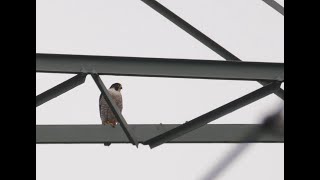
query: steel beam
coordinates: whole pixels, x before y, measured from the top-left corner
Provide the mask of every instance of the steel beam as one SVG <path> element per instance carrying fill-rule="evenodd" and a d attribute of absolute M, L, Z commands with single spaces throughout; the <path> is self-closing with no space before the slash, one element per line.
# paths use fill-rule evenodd
<path fill-rule="evenodd" d="M 236 56 L 216 42 L 211 39 L 203 33 L 187 22 L 164 6 L 158 2 L 154 0 L 142 0 L 143 2 L 156 11 L 176 25 L 193 37 L 206 46 L 218 54 L 226 60 L 229 61 L 238 61 L 236 62 L 242 61 L 241 59 Z M 284 91 L 280 88 L 275 94 L 282 99 L 284 99 Z M 264 86 L 265 82 L 261 81 L 257 81 Z"/>
<path fill-rule="evenodd" d="M 53 73 L 77 73 L 86 71 L 96 73 L 100 75 L 112 75 L 133 76 L 156 77 L 183 78 L 212 79 L 241 80 L 262 80 L 271 81 L 275 80 L 279 81 L 283 81 L 284 63 L 270 63 L 248 62 L 228 62 L 222 61 L 200 60 L 171 59 L 153 58 L 121 57 L 99 56 L 62 55 L 44 54 L 36 54 L 36 72 Z"/>
<path fill-rule="evenodd" d="M 98 74 L 92 74 L 92 76 L 94 80 L 101 92 L 103 97 L 104 97 L 110 108 L 113 113 L 114 114 L 123 130 L 132 144 L 137 146 L 138 148 L 138 142 L 134 134 L 128 126 L 127 122 L 126 121 L 122 115 L 120 111 L 116 105 L 104 84 Z"/>
<path fill-rule="evenodd" d="M 242 97 L 233 101 L 214 110 L 207 113 L 188 122 L 178 127 L 150 139 L 144 143 L 147 144 L 152 148 L 156 147 L 162 144 L 172 140 L 186 134 L 199 128 L 213 121 L 218 119 L 239 109 L 248 105 L 277 91 L 280 87 L 281 83 L 277 82 L 274 82 L 257 90 Z"/>
<path fill-rule="evenodd" d="M 142 1 L 150 7 L 159 13 L 173 23 L 206 46 L 227 60 L 234 61 L 241 61 L 241 60 L 223 47 L 216 42 L 211 39 L 203 33 L 190 24 L 170 10 L 158 2 L 154 0 L 140 0 Z"/>
<path fill-rule="evenodd" d="M 131 143 L 124 132 L 120 127 L 113 128 L 109 126 L 95 125 L 36 125 L 36 144 L 75 144 L 81 143 L 85 144 L 126 143 Z M 244 142 L 242 137 L 252 130 L 262 126 L 257 124 L 209 124 L 189 133 L 168 142 L 169 143 L 284 143 L 284 137 L 276 135 L 272 133 L 266 133 L 258 139 L 248 139 Z M 151 137 L 157 136 L 167 131 L 175 128 L 181 125 L 176 124 L 174 125 L 154 125 L 129 125 L 129 127 L 136 136 L 139 143 L 143 143 Z"/>
<path fill-rule="evenodd" d="M 261 0 L 263 1 L 275 10 L 284 16 L 284 6 L 283 8 L 280 4 L 273 0 Z"/>
<path fill-rule="evenodd" d="M 60 84 L 41 94 L 37 96 L 36 97 L 36 107 L 37 107 L 59 96 L 67 92 L 84 83 L 87 75 L 81 73 L 70 79 Z"/>

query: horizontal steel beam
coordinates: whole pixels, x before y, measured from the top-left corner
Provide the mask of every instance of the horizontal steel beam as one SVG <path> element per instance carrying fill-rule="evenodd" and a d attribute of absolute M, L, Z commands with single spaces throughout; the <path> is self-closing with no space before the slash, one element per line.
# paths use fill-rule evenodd
<path fill-rule="evenodd" d="M 74 77 L 44 92 L 36 96 L 36 107 L 37 107 L 67 92 L 77 87 L 85 82 L 87 74 L 80 73 Z"/>
<path fill-rule="evenodd" d="M 210 79 L 242 80 L 249 80 L 284 81 L 284 63 L 271 63 L 249 62 L 228 62 L 222 61 L 200 60 L 173 59 L 153 58 L 123 57 L 99 56 L 67 55 L 47 54 L 36 54 L 36 72 L 51 73 L 77 73 L 81 72 L 88 73 L 96 73 L 100 75 L 110 75 L 133 76 L 158 77 L 183 78 Z"/>
<path fill-rule="evenodd" d="M 109 126 L 95 125 L 36 125 L 36 144 L 72 144 L 77 143 L 82 144 L 127 143 L 131 143 L 119 125 L 114 128 Z M 261 126 L 257 124 L 208 124 L 190 133 L 168 142 L 169 143 L 283 143 L 285 138 L 271 133 L 266 133 L 258 139 L 249 139 L 245 142 L 243 140 L 243 138 L 248 132 Z M 129 125 L 129 127 L 136 136 L 139 143 L 142 143 L 151 137 L 157 136 L 181 125 Z"/>

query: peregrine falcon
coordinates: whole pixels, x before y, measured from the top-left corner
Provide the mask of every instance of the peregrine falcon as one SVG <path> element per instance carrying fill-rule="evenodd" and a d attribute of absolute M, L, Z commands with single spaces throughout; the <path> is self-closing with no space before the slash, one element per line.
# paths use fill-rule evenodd
<path fill-rule="evenodd" d="M 100 115 L 102 122 L 103 125 L 110 125 L 113 127 L 115 127 L 117 123 L 117 118 L 116 118 L 108 104 L 102 94 L 101 94 L 99 98 L 99 107 Z M 116 104 L 116 105 L 120 111 L 121 112 L 122 112 L 123 106 L 121 91 L 122 90 L 122 86 L 120 83 L 116 83 L 112 85 L 108 90 L 109 93 Z"/>

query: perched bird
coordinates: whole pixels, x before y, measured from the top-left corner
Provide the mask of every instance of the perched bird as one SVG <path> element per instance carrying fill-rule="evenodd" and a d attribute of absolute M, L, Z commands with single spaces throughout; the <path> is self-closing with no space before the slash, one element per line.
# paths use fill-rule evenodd
<path fill-rule="evenodd" d="M 102 122 L 103 125 L 110 125 L 113 127 L 115 127 L 117 123 L 117 119 L 113 113 L 110 107 L 106 101 L 102 94 L 101 94 L 99 98 L 99 107 L 100 115 Z M 111 86 L 108 90 L 109 93 L 116 104 L 116 105 L 120 111 L 121 112 L 122 112 L 123 106 L 122 96 L 121 94 L 122 86 L 120 83 L 116 83 L 112 85 Z"/>

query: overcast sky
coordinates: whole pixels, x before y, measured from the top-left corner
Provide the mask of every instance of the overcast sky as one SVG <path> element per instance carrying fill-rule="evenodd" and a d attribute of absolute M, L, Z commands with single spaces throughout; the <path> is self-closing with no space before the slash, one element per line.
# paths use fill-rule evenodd
<path fill-rule="evenodd" d="M 147 57 L 222 60 L 224 59 L 180 29 L 143 3 L 137 0 L 37 0 L 36 33 L 37 53 L 77 54 L 92 55 Z M 146 146 L 139 145 L 139 150 L 130 145 L 112 145 L 108 147 L 101 145 L 36 145 L 37 153 L 37 179 L 159 179 L 181 179 L 192 180 L 199 179 L 215 166 L 219 161 L 234 145 L 230 144 L 166 144 L 151 150 Z M 284 62 L 284 17 L 260 0 L 192 0 L 158 0 L 164 5 L 237 56 L 246 61 L 269 62 Z M 258 83 L 245 81 L 202 80 L 103 76 L 104 83 L 108 86 L 115 82 L 123 83 L 124 115 L 129 124 L 172 124 L 183 123 L 261 87 Z M 85 84 L 60 97 L 36 109 L 36 124 L 99 124 L 98 102 L 99 90 L 89 76 Z M 240 179 L 279 180 L 284 178 L 284 144 L 255 144 L 219 178 L 223 180 Z M 213 122 L 221 124 L 236 124 L 259 123 L 263 117 L 281 106 L 282 101 L 276 95 L 271 95 L 255 103 Z M 36 89 L 37 95 L 73 76 L 56 74 L 36 74 Z M 282 6 L 284 1 L 278 1 Z"/>

